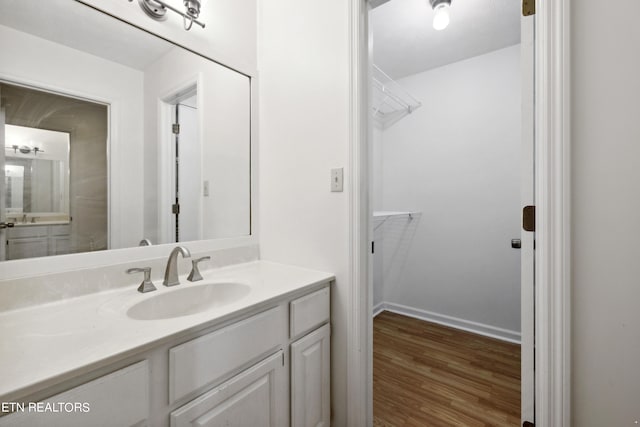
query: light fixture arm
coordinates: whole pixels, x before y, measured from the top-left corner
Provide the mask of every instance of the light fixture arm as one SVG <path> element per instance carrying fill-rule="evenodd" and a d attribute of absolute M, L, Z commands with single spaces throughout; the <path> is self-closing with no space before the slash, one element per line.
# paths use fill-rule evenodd
<path fill-rule="evenodd" d="M 166 19 L 166 10 L 170 10 L 178 14 L 183 17 L 184 25 L 185 30 L 189 30 L 194 23 L 205 29 L 205 24 L 197 20 L 199 13 L 200 2 L 197 0 L 185 0 L 185 5 L 187 12 L 181 11 L 161 0 L 139 0 L 140 6 L 148 16 L 156 20 L 161 20 Z M 133 0 L 129 0 L 131 3 Z"/>

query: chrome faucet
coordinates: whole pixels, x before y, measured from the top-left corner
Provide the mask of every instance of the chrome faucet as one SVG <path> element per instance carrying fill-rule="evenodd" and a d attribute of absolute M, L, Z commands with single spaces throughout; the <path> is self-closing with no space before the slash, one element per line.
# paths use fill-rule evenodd
<path fill-rule="evenodd" d="M 172 286 L 180 284 L 178 277 L 177 258 L 179 253 L 184 257 L 182 258 L 187 258 L 191 256 L 190 251 L 186 248 L 182 246 L 177 246 L 170 253 L 166 267 L 164 278 L 163 285 L 168 286 Z"/>

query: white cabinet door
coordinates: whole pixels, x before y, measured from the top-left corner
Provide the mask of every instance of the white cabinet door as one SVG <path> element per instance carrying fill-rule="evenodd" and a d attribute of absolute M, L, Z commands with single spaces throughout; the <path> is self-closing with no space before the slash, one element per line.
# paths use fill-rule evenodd
<path fill-rule="evenodd" d="M 48 242 L 48 237 L 31 237 L 27 238 L 7 239 L 7 250 L 6 259 L 10 260 L 27 258 L 42 257 L 49 255 Z"/>
<path fill-rule="evenodd" d="M 49 255 L 61 255 L 70 253 L 71 245 L 70 236 L 52 236 L 50 239 L 50 248 Z"/>
<path fill-rule="evenodd" d="M 292 427 L 329 427 L 330 423 L 330 326 L 327 324 L 292 344 L 291 349 L 291 397 Z"/>
<path fill-rule="evenodd" d="M 187 427 L 191 426 L 204 427 L 280 427 L 288 425 L 287 414 L 287 402 L 286 371 L 284 365 L 283 350 L 280 351 L 175 411 L 171 415 L 171 427 Z"/>

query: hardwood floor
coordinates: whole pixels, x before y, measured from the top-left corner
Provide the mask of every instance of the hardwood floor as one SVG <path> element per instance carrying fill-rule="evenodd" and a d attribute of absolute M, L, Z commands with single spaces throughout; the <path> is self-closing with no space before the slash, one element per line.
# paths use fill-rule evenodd
<path fill-rule="evenodd" d="M 373 346 L 373 384 L 374 426 L 385 427 L 412 426 L 520 426 L 520 346 L 474 334 L 384 311 L 374 319 Z"/>

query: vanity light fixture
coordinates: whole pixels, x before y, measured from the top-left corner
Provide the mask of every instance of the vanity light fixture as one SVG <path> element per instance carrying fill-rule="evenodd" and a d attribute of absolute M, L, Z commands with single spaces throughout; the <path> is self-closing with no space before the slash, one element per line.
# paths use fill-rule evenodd
<path fill-rule="evenodd" d="M 195 23 L 205 29 L 205 24 L 197 20 L 200 14 L 201 0 L 182 0 L 185 7 L 185 13 L 168 4 L 162 0 L 138 0 L 138 2 L 143 11 L 150 17 L 159 21 L 166 19 L 167 10 L 170 10 L 182 16 L 183 20 L 184 29 L 189 31 L 194 23 Z M 131 2 L 134 0 L 128 0 Z"/>
<path fill-rule="evenodd" d="M 452 0 L 429 0 L 430 4 L 434 11 L 434 15 L 433 24 L 434 29 L 439 31 L 444 29 L 448 26 L 450 22 L 450 18 L 449 9 L 451 5 Z"/>
<path fill-rule="evenodd" d="M 31 147 L 26 145 L 18 146 L 20 145 L 13 145 L 9 146 L 5 146 L 6 151 L 7 150 L 13 150 L 15 154 L 19 151 L 20 153 L 25 154 L 30 154 L 32 151 L 35 157 L 39 153 L 44 153 L 44 150 L 36 146 Z"/>

